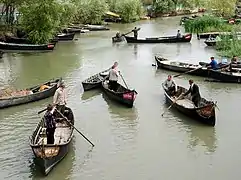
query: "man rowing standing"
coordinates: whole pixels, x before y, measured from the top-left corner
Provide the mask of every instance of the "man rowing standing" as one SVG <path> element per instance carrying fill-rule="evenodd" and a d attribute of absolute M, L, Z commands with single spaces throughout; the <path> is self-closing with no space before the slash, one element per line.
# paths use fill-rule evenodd
<path fill-rule="evenodd" d="M 53 104 L 56 105 L 57 110 L 61 112 L 63 114 L 64 114 L 66 102 L 66 97 L 65 86 L 63 82 L 61 82 L 59 86 L 54 95 L 53 100 Z"/>
<path fill-rule="evenodd" d="M 132 31 L 134 34 L 134 38 L 137 39 L 138 35 L 139 28 L 138 30 L 136 26 Z"/>
<path fill-rule="evenodd" d="M 119 73 L 117 69 L 118 64 L 116 61 L 109 72 L 109 76 L 108 74 L 109 80 L 109 88 L 114 91 L 117 91 L 118 87 L 118 79 Z"/>
<path fill-rule="evenodd" d="M 191 78 L 189 81 L 190 86 L 189 90 L 185 93 L 181 94 L 184 96 L 189 95 L 187 94 L 191 93 L 192 99 L 192 101 L 196 107 L 198 107 L 200 102 L 201 98 L 198 85 L 194 84 L 194 82 Z"/>
<path fill-rule="evenodd" d="M 55 107 L 53 105 L 49 104 L 47 108 L 47 110 L 44 116 L 46 130 L 47 140 L 47 144 L 54 144 L 54 135 L 56 127 L 56 123 L 54 115 Z"/>

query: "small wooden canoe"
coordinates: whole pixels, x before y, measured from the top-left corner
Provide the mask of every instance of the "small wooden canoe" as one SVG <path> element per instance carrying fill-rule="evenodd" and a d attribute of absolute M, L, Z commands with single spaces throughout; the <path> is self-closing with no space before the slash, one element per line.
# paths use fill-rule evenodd
<path fill-rule="evenodd" d="M 165 90 L 163 86 L 164 92 L 164 94 L 168 103 L 173 104 L 173 108 L 177 109 L 180 112 L 194 119 L 195 120 L 200 122 L 211 126 L 215 126 L 216 121 L 215 110 L 215 103 L 211 101 L 209 101 L 203 98 L 201 98 L 200 105 L 200 107 L 196 107 L 192 101 L 191 102 L 191 98 L 190 94 L 185 97 L 186 98 L 178 100 L 174 99 L 180 96 L 181 93 L 185 93 L 188 90 L 183 87 L 179 86 L 177 88 L 177 93 L 175 94 L 175 98 L 169 95 Z M 176 102 L 176 103 L 173 102 L 177 101 Z"/>
<path fill-rule="evenodd" d="M 103 90 L 109 98 L 115 100 L 115 101 L 120 103 L 128 107 L 133 107 L 134 102 L 136 98 L 137 92 L 135 90 L 131 90 L 124 87 L 120 84 L 118 82 L 119 88 L 118 86 L 117 92 L 113 92 L 115 91 L 109 89 L 108 81 L 106 80 L 102 82 L 102 86 Z"/>
<path fill-rule="evenodd" d="M 83 81 L 82 80 L 82 84 L 84 91 L 86 91 L 97 88 L 101 87 L 101 85 L 102 81 L 106 78 L 104 77 L 107 77 L 111 68 L 108 69 L 94 75 Z"/>
<path fill-rule="evenodd" d="M 59 34 L 55 37 L 59 40 L 57 41 L 72 41 L 74 39 L 75 33 L 68 33 L 64 34 L 66 33 L 62 33 L 60 34 Z"/>
<path fill-rule="evenodd" d="M 55 48 L 55 44 L 54 43 L 44 44 L 36 44 L 38 45 L 32 44 L 24 44 L 10 43 L 0 42 L 0 48 L 1 50 L 18 51 L 51 51 Z"/>
<path fill-rule="evenodd" d="M 90 31 L 105 31 L 110 30 L 110 29 L 104 26 L 98 25 L 84 25 L 84 28 L 89 30 Z"/>
<path fill-rule="evenodd" d="M 0 104 L 0 109 L 18 105 L 23 104 L 24 104 L 36 101 L 47 98 L 54 95 L 55 92 L 58 86 L 62 79 L 61 78 L 54 80 L 53 80 L 43 83 L 43 85 L 46 85 L 50 87 L 50 88 L 40 91 L 39 90 L 42 84 L 29 88 L 25 90 L 16 91 L 12 91 L 8 92 L 6 89 L 3 93 L 3 91 L 1 91 Z"/>
<path fill-rule="evenodd" d="M 200 66 L 202 65 L 187 63 L 175 61 L 171 61 L 161 57 L 155 56 L 156 63 L 158 68 L 159 68 L 163 69 L 180 73 L 184 73 L 193 70 L 195 70 L 187 74 L 189 74 L 198 76 L 207 77 L 208 77 L 208 72 L 207 68 Z M 194 69 L 198 69 L 196 70 Z"/>
<path fill-rule="evenodd" d="M 118 42 L 122 42 L 126 40 L 125 39 L 124 36 L 122 36 L 118 38 L 115 36 L 116 37 L 112 37 L 112 42 L 114 43 Z"/>
<path fill-rule="evenodd" d="M 129 43 L 179 43 L 190 42 L 192 38 L 192 34 L 187 34 L 180 38 L 177 38 L 177 36 L 161 37 L 151 38 L 135 39 L 134 37 L 126 36 L 125 37 L 125 38 L 128 44 Z"/>
<path fill-rule="evenodd" d="M 208 46 L 216 46 L 216 40 L 214 39 L 207 39 L 203 42 Z"/>
<path fill-rule="evenodd" d="M 74 129 L 65 119 L 61 118 L 57 119 L 57 123 L 54 136 L 55 141 L 54 144 L 47 144 L 46 127 L 45 129 L 44 121 L 44 117 L 39 123 L 33 133 L 30 137 L 30 145 L 35 156 L 35 162 L 40 168 L 43 174 L 46 175 L 53 169 L 55 165 L 61 161 L 67 154 L 69 150 L 69 146 L 71 141 L 73 137 L 73 131 Z M 74 116 L 72 110 L 69 108 L 67 106 L 64 115 L 73 125 L 74 123 Z"/>

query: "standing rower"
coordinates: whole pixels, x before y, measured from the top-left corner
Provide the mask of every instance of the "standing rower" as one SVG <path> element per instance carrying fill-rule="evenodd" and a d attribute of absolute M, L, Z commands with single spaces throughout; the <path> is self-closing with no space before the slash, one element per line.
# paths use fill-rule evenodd
<path fill-rule="evenodd" d="M 59 86 L 54 95 L 53 102 L 54 105 L 56 105 L 57 110 L 61 112 L 63 114 L 64 114 L 66 102 L 66 97 L 65 86 L 63 82 L 61 82 Z"/>

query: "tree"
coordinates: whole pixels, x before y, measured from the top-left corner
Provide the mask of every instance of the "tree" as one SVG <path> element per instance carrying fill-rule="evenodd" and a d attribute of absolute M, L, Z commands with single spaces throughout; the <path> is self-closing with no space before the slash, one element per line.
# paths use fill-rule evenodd
<path fill-rule="evenodd" d="M 108 5 L 105 0 L 80 0 L 82 1 L 77 0 L 73 0 L 73 2 L 76 6 L 77 8 L 77 12 L 75 16 L 75 21 L 77 21 L 86 24 L 100 24 L 102 23 L 102 19 L 108 9 Z"/>
<path fill-rule="evenodd" d="M 219 16 L 223 16 L 228 17 L 233 16 L 235 13 L 235 9 L 237 0 L 208 0 L 207 3 L 207 8 L 212 9 L 216 9 L 216 10 L 215 14 Z"/>
<path fill-rule="evenodd" d="M 19 10 L 21 14 L 20 20 L 22 28 L 24 29 L 28 36 L 28 39 L 34 43 L 39 43 L 37 44 L 46 43 L 55 35 L 57 27 L 60 25 L 61 19 L 62 10 L 63 10 L 62 6 L 54 0 L 31 0 L 31 3 L 26 3 L 26 2 L 22 4 Z"/>
<path fill-rule="evenodd" d="M 154 0 L 153 3 L 153 10 L 155 14 L 160 13 L 165 13 L 171 10 L 173 10 L 173 8 L 175 5 L 172 0 Z"/>

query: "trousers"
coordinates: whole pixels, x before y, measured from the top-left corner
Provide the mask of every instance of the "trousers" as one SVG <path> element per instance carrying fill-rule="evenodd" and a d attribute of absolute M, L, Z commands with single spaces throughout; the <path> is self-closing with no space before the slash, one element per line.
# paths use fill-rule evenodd
<path fill-rule="evenodd" d="M 118 85 L 117 81 L 115 81 L 109 80 L 109 88 L 114 91 L 117 91 L 118 87 Z"/>
<path fill-rule="evenodd" d="M 55 128 L 48 128 L 46 129 L 47 139 L 47 144 L 54 144 L 54 138 Z"/>

